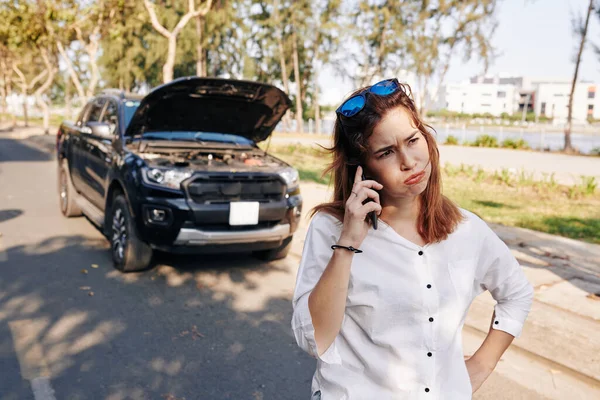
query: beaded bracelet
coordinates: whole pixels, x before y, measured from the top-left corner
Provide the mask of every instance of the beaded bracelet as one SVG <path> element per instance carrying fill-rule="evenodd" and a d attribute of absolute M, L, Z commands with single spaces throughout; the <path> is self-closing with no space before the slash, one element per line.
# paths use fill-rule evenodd
<path fill-rule="evenodd" d="M 333 249 L 339 248 L 343 248 L 354 252 L 355 253 L 362 253 L 362 250 L 358 249 L 355 248 L 351 246 L 333 245 L 330 247 Z"/>

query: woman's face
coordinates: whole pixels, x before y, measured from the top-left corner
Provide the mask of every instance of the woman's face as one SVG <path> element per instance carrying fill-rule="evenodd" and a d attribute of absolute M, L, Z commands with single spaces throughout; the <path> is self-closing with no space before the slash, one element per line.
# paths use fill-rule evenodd
<path fill-rule="evenodd" d="M 423 134 L 416 128 L 410 114 L 401 106 L 388 112 L 378 124 L 368 140 L 368 155 L 366 164 L 367 174 L 383 185 L 382 199 L 405 198 L 416 197 L 426 189 L 431 173 L 431 165 L 429 161 L 429 152 L 428 145 Z"/>

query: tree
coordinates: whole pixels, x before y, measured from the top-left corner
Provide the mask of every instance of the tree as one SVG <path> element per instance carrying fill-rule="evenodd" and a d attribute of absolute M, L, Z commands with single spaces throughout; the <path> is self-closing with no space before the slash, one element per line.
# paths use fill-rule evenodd
<path fill-rule="evenodd" d="M 315 17 L 312 22 L 311 30 L 313 33 L 311 54 L 308 56 L 312 61 L 313 74 L 312 83 L 312 100 L 315 122 L 315 133 L 321 134 L 321 111 L 319 101 L 320 89 L 318 80 L 319 78 L 319 70 L 330 62 L 331 57 L 335 50 L 335 46 L 339 44 L 339 36 L 341 27 L 338 21 L 340 14 L 341 0 L 327 0 L 323 1 L 317 1 L 315 5 L 316 8 Z"/>
<path fill-rule="evenodd" d="M 414 28 L 410 29 L 408 52 L 412 61 L 411 70 L 415 71 L 418 79 L 419 111 L 422 115 L 426 115 L 428 88 L 433 78 L 437 78 L 437 89 L 436 98 L 439 94 L 451 61 L 458 49 L 463 48 L 463 59 L 468 60 L 474 55 L 484 62 L 484 70 L 487 70 L 493 51 L 490 41 L 497 24 L 493 19 L 496 7 L 496 0 L 453 0 L 442 3 L 435 7 L 430 6 L 428 1 L 422 1 L 416 15 Z"/>
<path fill-rule="evenodd" d="M 168 50 L 167 59 L 163 67 L 163 84 L 173 80 L 173 71 L 175 63 L 177 44 L 177 38 L 181 31 L 191 19 L 200 16 L 206 16 L 208 13 L 212 5 L 212 0 L 206 0 L 203 7 L 197 10 L 196 11 L 195 0 L 188 0 L 188 9 L 187 13 L 183 15 L 171 32 L 159 22 L 154 5 L 150 0 L 144 0 L 144 4 L 150 17 L 152 25 L 157 32 L 158 32 L 168 40 Z"/>
<path fill-rule="evenodd" d="M 47 20 L 47 28 L 51 35 L 66 67 L 73 84 L 80 99 L 84 100 L 94 95 L 96 88 L 100 81 L 100 71 L 98 63 L 101 39 L 111 25 L 116 13 L 117 0 L 101 0 L 97 2 L 85 3 L 75 0 L 67 0 L 60 2 L 53 2 Z"/>
<path fill-rule="evenodd" d="M 575 59 L 575 69 L 574 73 L 569 97 L 567 121 L 565 128 L 564 145 L 564 152 L 573 152 L 571 140 L 572 120 L 573 99 L 579 71 L 583 51 L 585 47 L 589 23 L 591 14 L 594 9 L 594 0 L 590 0 L 586 16 L 584 23 L 581 17 L 580 17 L 573 20 L 573 28 L 575 35 L 579 42 L 579 46 L 577 55 Z"/>
<path fill-rule="evenodd" d="M 26 93 L 37 84 L 39 84 L 33 92 L 37 104 L 42 110 L 45 135 L 49 133 L 49 110 L 46 98 L 46 93 L 53 83 L 58 69 L 58 63 L 54 49 L 52 36 L 48 29 L 47 16 L 53 12 L 46 2 L 36 1 L 21 1 L 17 3 L 8 4 L 5 11 L 9 18 L 9 25 L 12 29 L 8 35 L 8 43 L 18 50 L 18 55 L 14 55 L 16 59 L 13 63 L 13 69 L 18 76 Z M 34 77 L 30 82 L 25 73 L 19 69 L 19 63 L 31 62 L 35 57 L 42 58 L 44 71 L 38 73 L 34 71 Z M 28 71 L 32 65 L 28 65 Z"/>

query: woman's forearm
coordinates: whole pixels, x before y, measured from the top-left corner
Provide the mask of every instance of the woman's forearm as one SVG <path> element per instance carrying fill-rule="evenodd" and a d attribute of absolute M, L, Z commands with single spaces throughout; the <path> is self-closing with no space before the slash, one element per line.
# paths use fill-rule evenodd
<path fill-rule="evenodd" d="M 493 369 L 497 364 L 501 357 L 511 344 L 514 339 L 514 336 L 501 330 L 493 329 L 490 323 L 490 328 L 486 338 L 480 347 L 475 353 L 473 357 L 478 359 L 483 364 Z M 495 312 L 492 316 L 492 324 L 495 318 Z"/>
<path fill-rule="evenodd" d="M 309 309 L 315 333 L 315 338 L 319 355 L 322 355 L 325 351 L 333 342 L 340 330 L 344 315 L 347 296 L 351 265 L 355 253 L 342 249 L 338 249 L 333 252 L 332 257 L 324 271 L 319 281 L 311 293 L 308 301 Z"/>

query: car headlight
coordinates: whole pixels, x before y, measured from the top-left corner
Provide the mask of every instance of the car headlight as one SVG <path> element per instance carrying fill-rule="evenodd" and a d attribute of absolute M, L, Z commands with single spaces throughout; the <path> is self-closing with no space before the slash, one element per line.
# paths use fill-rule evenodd
<path fill-rule="evenodd" d="M 299 184 L 299 175 L 297 170 L 291 167 L 288 167 L 279 172 L 279 175 L 285 180 L 287 187 L 288 185 L 288 190 L 296 188 Z"/>
<path fill-rule="evenodd" d="M 144 168 L 143 177 L 145 182 L 151 184 L 173 189 L 179 190 L 183 181 L 193 174 L 189 171 L 184 170 L 149 168 Z"/>

